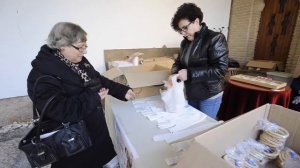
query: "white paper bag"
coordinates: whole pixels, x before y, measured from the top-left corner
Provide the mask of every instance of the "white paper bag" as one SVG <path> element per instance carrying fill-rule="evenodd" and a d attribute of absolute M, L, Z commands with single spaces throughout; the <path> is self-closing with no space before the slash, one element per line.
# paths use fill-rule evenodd
<path fill-rule="evenodd" d="M 167 112 L 175 113 L 176 112 L 183 112 L 186 104 L 186 102 L 184 94 L 184 84 L 182 81 L 178 82 L 177 81 L 177 76 L 179 75 L 175 75 L 173 76 L 172 77 L 172 87 L 167 90 L 168 91 L 161 92 L 161 98 L 163 101 Z"/>

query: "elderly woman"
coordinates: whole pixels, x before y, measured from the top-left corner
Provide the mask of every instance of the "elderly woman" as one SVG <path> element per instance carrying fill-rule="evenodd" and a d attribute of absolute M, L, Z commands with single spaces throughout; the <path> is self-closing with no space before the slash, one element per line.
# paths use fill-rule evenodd
<path fill-rule="evenodd" d="M 218 32 L 215 32 L 209 29 L 203 21 L 202 23 L 203 15 L 201 9 L 192 3 L 185 3 L 179 7 L 174 16 L 171 23 L 172 28 L 184 37 L 180 46 L 180 52 L 172 68 L 172 73 L 174 74 L 178 73 L 178 80 L 184 81 L 187 99 L 189 104 L 199 110 L 205 113 L 211 117 L 215 118 L 221 103 L 223 88 L 224 78 L 228 65 L 228 49 L 226 40 L 223 34 Z"/>
<path fill-rule="evenodd" d="M 112 81 L 102 76 L 98 73 L 84 56 L 87 52 L 87 34 L 81 27 L 75 24 L 66 22 L 62 22 L 56 24 L 52 29 L 47 40 L 47 44 L 42 46 L 37 56 L 32 62 L 32 69 L 27 79 L 28 91 L 29 97 L 34 101 L 38 110 L 42 109 L 48 99 L 53 95 L 59 92 L 60 93 L 54 100 L 51 105 L 51 110 L 47 111 L 46 116 L 47 119 L 63 122 L 68 122 L 84 120 L 90 135 L 92 142 L 92 146 L 81 152 L 72 156 L 60 160 L 52 164 L 52 168 L 101 168 L 113 159 L 116 155 L 108 130 L 104 116 L 101 100 L 108 94 L 125 101 L 134 99 L 135 95 L 130 88 Z M 33 86 L 37 79 L 44 75 L 53 76 L 43 78 L 37 83 L 37 88 L 33 92 Z M 32 96 L 35 91 L 35 97 Z"/>

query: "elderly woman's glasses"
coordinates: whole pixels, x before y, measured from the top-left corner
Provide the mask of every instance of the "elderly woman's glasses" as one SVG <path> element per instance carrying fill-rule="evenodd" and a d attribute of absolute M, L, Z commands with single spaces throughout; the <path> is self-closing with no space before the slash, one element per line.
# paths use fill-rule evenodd
<path fill-rule="evenodd" d="M 78 46 L 71 45 L 72 47 L 81 52 L 85 51 L 86 50 L 88 46 L 80 47 L 76 47 Z"/>
<path fill-rule="evenodd" d="M 192 22 L 190 22 L 190 23 L 185 26 L 184 25 L 181 29 L 180 27 L 178 31 L 180 33 L 184 32 L 188 32 L 187 31 L 189 27 Z"/>

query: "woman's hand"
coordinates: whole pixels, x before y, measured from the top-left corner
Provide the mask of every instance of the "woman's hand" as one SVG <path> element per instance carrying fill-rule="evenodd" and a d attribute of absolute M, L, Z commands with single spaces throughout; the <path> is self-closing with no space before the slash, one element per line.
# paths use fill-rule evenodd
<path fill-rule="evenodd" d="M 186 81 L 187 79 L 187 69 L 181 69 L 178 73 L 178 77 L 176 78 L 182 81 Z"/>
<path fill-rule="evenodd" d="M 108 94 L 109 90 L 110 89 L 102 88 L 101 88 L 98 93 L 101 98 L 102 101 Z"/>
<path fill-rule="evenodd" d="M 134 100 L 136 96 L 134 92 L 130 89 L 129 89 L 126 94 L 125 97 L 126 100 Z"/>
<path fill-rule="evenodd" d="M 174 74 L 169 76 L 168 79 L 168 81 L 165 81 L 165 87 L 169 88 L 168 89 L 172 87 L 173 85 L 172 78 L 175 76 L 177 76 L 177 82 L 184 81 L 188 80 L 187 79 L 187 69 L 180 69 L 182 70 L 178 71 L 178 74 Z"/>

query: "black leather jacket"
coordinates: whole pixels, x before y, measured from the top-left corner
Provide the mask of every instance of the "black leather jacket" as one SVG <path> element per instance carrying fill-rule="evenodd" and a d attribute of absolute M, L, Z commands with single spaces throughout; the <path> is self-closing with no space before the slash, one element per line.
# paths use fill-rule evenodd
<path fill-rule="evenodd" d="M 173 75 L 182 69 L 187 69 L 187 81 L 185 81 L 185 85 L 186 95 L 188 100 L 196 100 L 200 101 L 211 97 L 223 91 L 223 87 L 225 75 L 228 67 L 228 48 L 227 43 L 225 37 L 222 33 L 212 31 L 202 22 L 202 27 L 200 31 L 195 33 L 194 41 L 191 47 L 190 54 L 188 61 L 185 61 L 185 53 L 189 47 L 192 42 L 185 39 L 181 42 L 181 47 L 179 55 L 175 61 L 172 67 L 172 71 Z"/>

